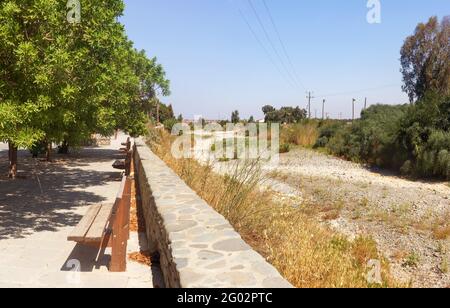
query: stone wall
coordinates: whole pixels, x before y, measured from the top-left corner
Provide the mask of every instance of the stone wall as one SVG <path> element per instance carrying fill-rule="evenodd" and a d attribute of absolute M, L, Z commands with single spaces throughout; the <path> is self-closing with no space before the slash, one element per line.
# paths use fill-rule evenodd
<path fill-rule="evenodd" d="M 265 259 L 248 246 L 225 218 L 216 212 L 181 180 L 174 172 L 147 147 L 142 139 L 137 139 L 135 146 L 135 176 L 138 182 L 149 242 L 149 246 L 153 252 L 158 251 L 160 255 L 160 262 L 165 281 L 166 287 L 200 288 L 204 287 L 215 288 L 238 288 L 243 287 L 266 288 L 291 287 L 290 283 L 283 279 L 274 267 L 267 263 Z"/>

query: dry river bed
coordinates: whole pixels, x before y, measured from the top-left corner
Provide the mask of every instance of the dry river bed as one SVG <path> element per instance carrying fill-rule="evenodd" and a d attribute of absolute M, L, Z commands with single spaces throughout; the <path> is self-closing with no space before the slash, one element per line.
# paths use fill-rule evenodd
<path fill-rule="evenodd" d="M 314 151 L 299 148 L 281 156 L 280 163 L 276 165 L 263 165 L 264 173 L 268 179 L 264 188 L 272 189 L 280 200 L 301 207 L 309 214 L 337 232 L 347 235 L 350 239 L 360 236 L 370 236 L 375 240 L 382 255 L 389 260 L 392 274 L 399 280 L 414 287 L 450 287 L 450 188 L 449 183 L 413 181 L 380 171 L 367 168 L 362 165 L 343 160 Z M 223 173 L 232 162 L 216 164 L 216 171 Z"/>

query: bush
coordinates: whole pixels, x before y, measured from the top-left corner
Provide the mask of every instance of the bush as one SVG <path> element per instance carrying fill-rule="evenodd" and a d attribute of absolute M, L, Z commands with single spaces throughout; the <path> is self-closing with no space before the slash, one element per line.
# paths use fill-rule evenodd
<path fill-rule="evenodd" d="M 163 122 L 164 128 L 170 133 L 171 133 L 173 128 L 177 123 L 178 125 L 178 120 L 174 118 L 170 118 L 172 119 L 168 119 Z"/>
<path fill-rule="evenodd" d="M 428 141 L 423 147 L 418 155 L 416 169 L 417 174 L 421 176 L 432 176 L 450 178 L 450 132 L 438 131 L 432 131 Z"/>
<path fill-rule="evenodd" d="M 314 148 L 322 148 L 326 147 L 327 143 L 328 145 L 329 139 L 329 138 L 324 136 L 319 138 L 314 146 Z"/>
<path fill-rule="evenodd" d="M 47 149 L 47 142 L 43 141 L 41 141 L 32 146 L 29 150 L 33 157 L 33 158 L 37 158 L 39 155 L 44 154 L 46 153 Z"/>
<path fill-rule="evenodd" d="M 407 160 L 403 165 L 400 170 L 400 173 L 403 175 L 410 175 L 413 171 L 413 163 L 409 160 Z"/>
<path fill-rule="evenodd" d="M 411 174 L 423 177 L 436 177 L 450 179 L 449 165 L 450 137 L 450 98 L 441 98 L 433 94 L 427 94 L 424 99 L 410 106 L 405 116 L 401 119 L 397 139 L 397 146 L 407 153 L 407 160 L 411 160 Z"/>
<path fill-rule="evenodd" d="M 281 154 L 290 152 L 290 145 L 288 144 L 281 144 L 280 146 L 279 153 Z"/>
<path fill-rule="evenodd" d="M 349 124 L 338 121 L 327 121 L 320 124 L 319 131 L 319 137 L 315 144 L 316 148 L 323 147 L 333 154 L 355 161 L 361 161 L 381 167 L 391 168 L 400 172 L 405 175 L 414 175 L 424 177 L 431 177 L 450 178 L 450 104 L 449 99 L 443 99 L 431 94 L 413 105 L 374 105 L 362 112 L 361 119 Z"/>
<path fill-rule="evenodd" d="M 361 119 L 350 123 L 339 121 L 329 121 L 320 127 L 320 137 L 314 147 L 324 147 L 334 154 L 355 161 L 362 161 L 382 167 L 395 167 L 400 168 L 404 162 L 403 155 L 397 145 L 396 141 L 401 119 L 404 115 L 408 107 L 407 105 L 392 106 L 390 105 L 374 105 L 362 112 Z M 398 161 L 392 157 L 403 157 Z"/>

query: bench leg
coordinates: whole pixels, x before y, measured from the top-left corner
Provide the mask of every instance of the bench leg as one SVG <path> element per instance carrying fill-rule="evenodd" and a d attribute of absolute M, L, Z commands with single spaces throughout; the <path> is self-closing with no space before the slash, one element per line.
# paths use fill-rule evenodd
<path fill-rule="evenodd" d="M 127 243 L 129 236 L 129 217 L 131 194 L 131 184 L 129 179 L 127 179 L 125 188 L 125 192 L 116 212 L 114 221 L 113 226 L 111 246 L 112 246 L 112 253 L 110 265 L 109 271 L 113 272 L 126 272 L 126 261 Z"/>

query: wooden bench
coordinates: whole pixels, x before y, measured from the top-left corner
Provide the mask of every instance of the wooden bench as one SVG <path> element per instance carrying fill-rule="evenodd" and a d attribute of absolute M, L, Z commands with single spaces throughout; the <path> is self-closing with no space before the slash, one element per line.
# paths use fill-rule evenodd
<path fill-rule="evenodd" d="M 131 199 L 131 180 L 128 176 L 124 176 L 121 183 L 120 189 L 114 204 L 110 205 L 100 204 L 92 205 L 88 210 L 86 214 L 68 237 L 68 241 L 72 241 L 84 245 L 99 248 L 100 252 L 98 256 L 102 255 L 107 247 L 112 247 L 111 260 L 109 266 L 109 271 L 114 272 L 122 272 L 126 271 L 126 260 L 127 242 L 129 238 L 130 207 Z"/>
<path fill-rule="evenodd" d="M 125 148 L 121 148 L 119 151 L 126 153 L 128 153 L 130 151 L 131 147 L 131 142 L 130 137 L 128 137 L 126 142 L 121 144 L 123 146 L 125 146 Z"/>
<path fill-rule="evenodd" d="M 114 169 L 123 170 L 125 171 L 125 175 L 128 176 L 129 176 L 131 171 L 131 167 L 133 151 L 131 150 L 127 152 L 125 160 L 116 160 L 113 164 L 112 166 Z"/>
<path fill-rule="evenodd" d="M 128 146 L 126 145 L 130 144 L 130 137 L 128 137 L 126 142 L 125 143 L 121 143 L 122 146 Z"/>

